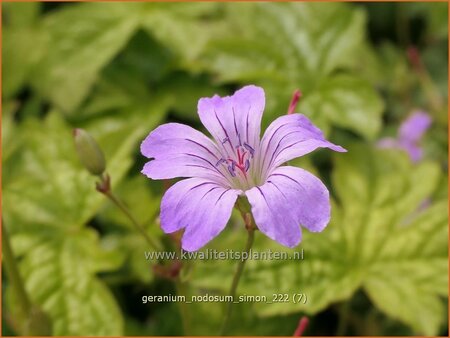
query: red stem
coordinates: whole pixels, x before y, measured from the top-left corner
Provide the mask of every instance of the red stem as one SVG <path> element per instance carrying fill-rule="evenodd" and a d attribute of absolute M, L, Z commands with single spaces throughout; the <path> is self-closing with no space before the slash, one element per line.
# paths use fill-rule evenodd
<path fill-rule="evenodd" d="M 309 323 L 309 321 L 308 317 L 304 316 L 303 316 L 300 320 L 298 325 L 293 335 L 298 337 L 302 336 Z"/>

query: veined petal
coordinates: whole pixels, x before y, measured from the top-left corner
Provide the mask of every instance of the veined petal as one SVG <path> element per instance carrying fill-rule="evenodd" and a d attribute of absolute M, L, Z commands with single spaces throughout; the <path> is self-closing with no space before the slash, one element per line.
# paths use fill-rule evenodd
<path fill-rule="evenodd" d="M 342 152 L 347 151 L 340 146 L 333 144 L 325 139 L 321 130 L 312 124 L 310 120 L 305 116 L 301 114 L 290 114 L 277 118 L 267 129 L 261 141 L 261 146 L 259 154 L 261 174 L 264 176 L 270 174 L 270 170 L 294 158 L 302 156 L 313 151 L 318 148 L 329 148 L 335 151 Z"/>
<path fill-rule="evenodd" d="M 329 192 L 323 183 L 316 177 L 303 169 L 287 166 L 276 168 L 269 177 L 264 185 L 246 191 L 247 197 L 252 207 L 252 211 L 256 224 L 260 230 L 270 238 L 288 247 L 294 247 L 301 241 L 301 232 L 300 225 L 313 232 L 323 231 L 330 219 L 330 209 Z"/>
<path fill-rule="evenodd" d="M 225 151 L 231 156 L 234 152 L 237 146 L 244 146 L 244 142 L 253 149 L 259 144 L 260 128 L 262 115 L 265 104 L 265 96 L 262 88 L 251 85 L 243 88 L 237 91 L 231 96 L 223 97 L 215 96 L 211 98 L 203 98 L 199 100 L 198 107 L 198 113 L 203 124 L 216 140 L 218 144 L 222 144 Z"/>
<path fill-rule="evenodd" d="M 150 133 L 141 145 L 141 153 L 148 158 L 154 158 L 154 160 L 147 162 L 142 171 L 144 174 L 153 179 L 166 179 L 178 177 L 191 177 L 196 176 L 216 180 L 222 184 L 228 184 L 222 170 L 215 165 L 220 158 L 220 154 L 212 141 L 203 134 L 188 126 L 177 123 L 169 123 L 160 126 Z"/>
<path fill-rule="evenodd" d="M 431 117 L 426 113 L 421 111 L 417 111 L 405 120 L 401 125 L 399 129 L 399 137 L 400 141 L 418 142 L 426 131 L 430 126 L 432 122 Z"/>
<path fill-rule="evenodd" d="M 161 204 L 161 228 L 168 234 L 186 227 L 182 240 L 182 248 L 187 251 L 193 251 L 198 250 L 219 234 L 225 227 L 231 215 L 232 209 L 241 190 L 237 190 L 224 188 L 212 181 L 196 178 L 183 180 L 178 182 L 168 189 L 163 198 Z"/>

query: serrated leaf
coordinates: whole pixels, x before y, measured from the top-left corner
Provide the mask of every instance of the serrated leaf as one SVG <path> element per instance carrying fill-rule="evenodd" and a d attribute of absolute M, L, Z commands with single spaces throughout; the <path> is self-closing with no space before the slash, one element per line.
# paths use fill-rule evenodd
<path fill-rule="evenodd" d="M 384 108 L 383 103 L 368 82 L 357 77 L 346 75 L 338 75 L 329 77 L 322 83 L 318 85 L 317 89 L 310 94 L 306 96 L 304 101 L 300 105 L 299 110 L 306 115 L 311 116 L 313 120 L 320 119 L 324 119 L 337 126 L 359 131 L 370 138 L 374 138 L 381 127 L 381 113 Z"/>
<path fill-rule="evenodd" d="M 35 65 L 43 55 L 43 37 L 40 31 L 34 27 L 12 27 L 6 26 L 3 31 L 2 42 L 3 46 L 2 51 L 3 68 L 2 77 L 2 98 L 7 99 L 13 97 L 29 79 L 30 73 Z"/>
<path fill-rule="evenodd" d="M 313 114 L 320 117 L 319 125 L 328 130 L 330 125 L 344 126 L 353 130 L 368 138 L 373 138 L 379 129 L 381 114 L 383 106 L 377 93 L 362 79 L 348 71 L 354 64 L 364 36 L 365 17 L 362 11 L 338 3 L 326 5 L 314 3 L 261 3 L 243 4 L 228 4 L 229 35 L 225 37 L 220 36 L 209 44 L 203 58 L 206 69 L 216 72 L 222 82 L 251 82 L 261 85 L 266 90 L 267 106 L 266 122 L 286 112 L 293 91 L 298 88 L 303 92 L 305 104 L 300 103 L 299 110 L 305 109 L 306 114 Z M 321 104 L 329 110 L 326 115 L 321 114 L 316 106 L 310 103 L 321 96 Z M 333 92 L 344 91 L 346 95 L 330 95 L 331 85 L 326 89 L 328 82 L 344 88 L 334 88 Z M 348 80 L 343 80 L 332 76 L 337 70 L 345 72 Z M 350 100 L 352 107 L 342 112 Z M 361 119 L 365 119 L 365 123 L 359 123 Z M 362 88 L 357 87 L 362 83 Z"/>
<path fill-rule="evenodd" d="M 380 255 L 379 262 L 373 266 L 371 274 L 364 283 L 364 288 L 375 305 L 389 315 L 410 325 L 415 331 L 429 335 L 437 334 L 442 323 L 447 316 L 442 299 L 447 297 L 448 291 L 448 276 L 445 272 L 448 268 L 446 230 L 444 226 L 447 222 L 448 203 L 443 201 L 422 213 L 410 224 L 405 225 L 406 229 L 401 228 L 391 233 L 392 239 L 387 247 Z"/>
<path fill-rule="evenodd" d="M 107 269 L 116 270 L 126 256 L 120 251 L 112 252 L 94 240 L 89 240 L 89 233 L 82 227 L 107 200 L 94 189 L 96 178 L 89 175 L 79 162 L 74 149 L 72 130 L 59 114 L 52 112 L 44 120 L 28 119 L 20 128 L 21 143 L 14 155 L 3 167 L 3 218 L 15 244 L 16 252 L 23 257 L 25 281 L 36 302 L 52 316 L 54 334 L 67 335 L 120 335 L 122 331 L 121 317 L 116 304 L 108 289 L 95 276 L 95 272 Z M 161 118 L 167 108 L 167 102 L 155 100 L 150 104 L 135 107 L 131 117 L 123 113 L 105 118 L 87 121 L 83 126 L 92 132 L 106 154 L 107 170 L 111 174 L 113 187 L 119 183 L 132 163 L 131 155 L 135 152 L 138 142 Z M 49 269 L 53 269 L 57 281 L 47 276 Z M 85 254 L 84 261 L 80 261 L 80 254 Z M 49 262 L 43 262 L 47 254 Z M 52 293 L 57 288 L 62 288 L 58 292 Z M 98 326 L 98 322 L 106 324 Z"/>
<path fill-rule="evenodd" d="M 89 4 L 80 4 L 64 7 L 60 10 L 51 13 L 43 20 L 43 27 L 47 40 L 47 51 L 46 56 L 42 63 L 37 67 L 33 77 L 35 88 L 49 98 L 56 107 L 66 113 L 71 113 L 82 101 L 95 81 L 98 73 L 118 52 L 128 40 L 135 30 L 138 24 L 138 12 L 134 4 L 107 3 L 93 3 Z"/>
<path fill-rule="evenodd" d="M 210 24 L 206 18 L 215 14 L 218 6 L 216 3 L 192 3 L 188 4 L 180 3 L 148 3 L 143 5 L 142 9 L 141 22 L 143 28 L 158 39 L 162 43 L 169 47 L 178 56 L 182 58 L 179 60 L 187 66 L 195 60 L 211 37 L 221 28 L 217 25 Z"/>
<path fill-rule="evenodd" d="M 301 311 L 314 315 L 333 303 L 348 300 L 359 289 L 365 289 L 376 306 L 388 315 L 400 320 L 412 327 L 417 333 L 431 335 L 437 334 L 444 318 L 444 309 L 440 296 L 446 296 L 448 291 L 447 250 L 447 216 L 446 201 L 433 203 L 425 212 L 417 208 L 435 192 L 441 174 L 437 164 L 426 162 L 414 166 L 405 154 L 394 151 L 377 151 L 366 146 L 350 147 L 348 154 L 337 154 L 333 181 L 339 204 L 333 203 L 331 222 L 322 234 L 314 234 L 303 231 L 302 245 L 294 251 L 304 249 L 304 260 L 252 260 L 248 261 L 238 289 L 238 294 L 265 295 L 270 299 L 273 293 L 289 294 L 304 293 L 308 297 L 305 304 L 296 304 L 292 301 L 269 304 L 254 303 L 255 311 L 264 317 Z M 227 291 L 228 285 L 224 285 L 223 280 L 230 280 L 237 263 L 220 261 L 210 265 L 206 262 L 198 262 L 199 268 L 193 282 L 203 288 Z M 285 251 L 293 257 L 294 250 L 286 249 L 258 233 L 254 251 Z M 244 246 L 244 232 L 236 230 L 232 241 L 226 243 L 222 249 Z"/>
<path fill-rule="evenodd" d="M 2 3 L 2 7 L 4 11 L 2 42 L 2 58 L 3 62 L 2 73 L 2 94 L 3 100 L 13 97 L 27 82 L 33 66 L 38 62 L 42 55 L 43 49 L 43 38 L 41 33 L 36 24 L 36 20 L 41 5 L 37 3 Z"/>
<path fill-rule="evenodd" d="M 28 248 L 20 265 L 21 271 L 25 281 L 25 287 L 33 302 L 39 304 L 42 308 L 52 319 L 52 329 L 53 335 L 121 335 L 123 331 L 123 322 L 120 310 L 113 296 L 106 286 L 95 276 L 96 272 L 112 269 L 121 264 L 122 258 L 117 252 L 106 253 L 98 249 L 98 239 L 92 230 L 82 230 L 61 238 L 61 233 L 30 235 L 33 240 L 39 239 L 34 245 Z M 17 247 L 24 246 L 20 242 L 28 239 L 15 237 L 15 243 Z"/>
<path fill-rule="evenodd" d="M 36 120 L 29 120 L 21 129 L 23 140 L 18 160 L 6 163 L 4 169 L 8 178 L 4 181 L 4 197 L 3 204 L 5 222 L 10 224 L 11 233 L 30 230 L 35 227 L 80 227 L 92 214 L 92 209 L 87 206 L 100 203 L 99 197 L 92 193 L 93 180 L 82 168 L 75 155 L 72 133 L 70 129 L 56 113 L 51 113 L 43 124 Z M 20 165 L 15 164 L 20 160 Z M 14 170 L 16 165 L 19 169 Z"/>
<path fill-rule="evenodd" d="M 75 153 L 71 128 L 55 113 L 50 113 L 43 124 L 36 119 L 28 121 L 22 128 L 23 142 L 18 160 L 7 162 L 4 168 L 6 178 L 4 182 L 4 216 L 7 224 L 11 224 L 11 232 L 28 231 L 35 227 L 80 227 L 93 216 L 105 199 L 94 190 L 96 178 L 91 176 L 81 165 Z M 111 176 L 113 186 L 119 183 L 132 163 L 131 158 L 137 143 L 161 118 L 166 110 L 167 104 L 164 100 L 155 100 L 151 103 L 134 108 L 134 112 L 131 116 L 121 115 L 90 121 L 81 126 L 92 132 L 105 154 L 108 172 Z"/>

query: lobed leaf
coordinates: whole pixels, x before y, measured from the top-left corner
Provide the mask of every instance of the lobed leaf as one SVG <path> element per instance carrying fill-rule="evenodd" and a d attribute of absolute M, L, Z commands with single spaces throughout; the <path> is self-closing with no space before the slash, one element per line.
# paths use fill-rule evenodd
<path fill-rule="evenodd" d="M 327 130 L 331 124 L 348 128 L 370 139 L 374 137 L 379 130 L 383 106 L 380 97 L 370 85 L 349 70 L 356 60 L 365 32 L 365 13 L 338 3 L 326 7 L 313 3 L 248 3 L 228 5 L 226 18 L 230 21 L 228 34 L 211 42 L 203 56 L 205 68 L 216 73 L 222 82 L 237 82 L 244 83 L 253 82 L 265 88 L 267 100 L 267 111 L 265 123 L 286 112 L 293 90 L 300 88 L 305 98 L 299 103 L 299 110 L 312 117 L 319 117 L 319 125 Z M 337 71 L 344 72 L 345 76 L 334 75 Z M 316 105 L 320 100 L 321 106 Z"/>

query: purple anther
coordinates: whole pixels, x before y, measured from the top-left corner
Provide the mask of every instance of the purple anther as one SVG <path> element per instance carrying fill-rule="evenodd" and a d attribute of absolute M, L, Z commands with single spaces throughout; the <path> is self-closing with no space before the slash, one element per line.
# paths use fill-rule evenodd
<path fill-rule="evenodd" d="M 232 160 L 231 160 L 231 167 L 234 173 L 235 170 L 235 168 L 236 162 Z"/>
<path fill-rule="evenodd" d="M 232 162 L 232 165 L 228 165 L 228 170 L 232 177 L 235 177 L 236 175 L 234 169 L 234 162 Z"/>
<path fill-rule="evenodd" d="M 245 162 L 245 167 L 244 168 L 247 173 L 250 166 L 250 162 L 247 158 Z"/>
<path fill-rule="evenodd" d="M 250 144 L 244 143 L 244 147 L 250 152 L 252 158 L 254 155 L 254 151 L 255 153 L 254 149 L 249 145 Z"/>
<path fill-rule="evenodd" d="M 225 162 L 228 162 L 224 159 L 222 158 L 216 163 L 216 167 Z"/>

